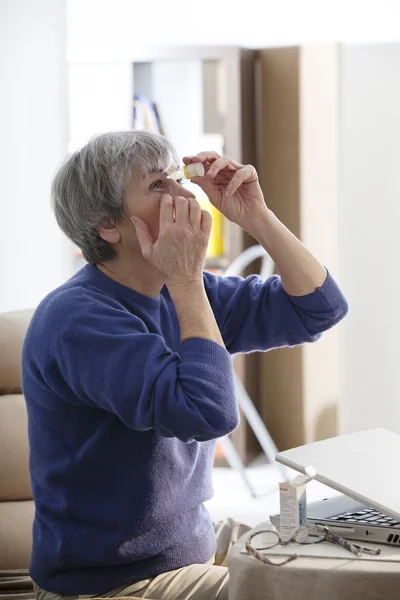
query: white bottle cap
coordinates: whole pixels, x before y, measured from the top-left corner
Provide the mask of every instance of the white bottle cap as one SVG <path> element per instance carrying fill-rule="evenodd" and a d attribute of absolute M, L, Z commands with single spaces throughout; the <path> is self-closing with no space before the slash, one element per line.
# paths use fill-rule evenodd
<path fill-rule="evenodd" d="M 183 169 L 184 175 L 187 179 L 191 179 L 192 177 L 199 176 L 204 176 L 205 172 L 204 164 L 202 163 L 190 163 L 192 164 L 184 165 Z"/>

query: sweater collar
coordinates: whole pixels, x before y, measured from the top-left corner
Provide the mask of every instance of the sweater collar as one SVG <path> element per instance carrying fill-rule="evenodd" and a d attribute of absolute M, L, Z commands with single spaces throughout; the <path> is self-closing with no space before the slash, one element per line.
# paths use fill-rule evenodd
<path fill-rule="evenodd" d="M 156 298 L 152 298 L 136 291 L 110 278 L 103 273 L 92 264 L 89 263 L 84 266 L 81 272 L 88 282 L 110 295 L 120 300 L 131 303 L 138 304 L 144 307 L 151 308 L 156 308 L 160 306 L 162 296 L 165 294 L 166 289 L 165 285 L 162 289 L 160 294 Z"/>

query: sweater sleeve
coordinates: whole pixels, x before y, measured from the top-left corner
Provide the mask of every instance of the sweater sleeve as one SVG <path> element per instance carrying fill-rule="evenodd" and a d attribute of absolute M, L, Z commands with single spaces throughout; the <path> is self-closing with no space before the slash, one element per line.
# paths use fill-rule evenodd
<path fill-rule="evenodd" d="M 334 279 L 329 273 L 323 285 L 312 293 L 301 297 L 291 296 L 285 292 L 280 277 L 274 275 L 265 281 L 256 275 L 245 279 L 238 277 L 220 277 L 204 272 L 205 284 L 207 293 L 227 349 L 232 354 L 241 352 L 264 351 L 280 347 L 297 345 L 318 340 L 322 333 L 335 325 L 347 314 L 348 308 L 347 302 Z"/>
<path fill-rule="evenodd" d="M 149 333 L 141 320 L 119 307 L 108 305 L 96 310 L 87 310 L 66 326 L 58 337 L 53 353 L 52 363 L 46 372 L 47 384 L 66 400 L 100 408 L 116 415 L 130 428 L 140 431 L 153 429 L 162 436 L 175 437 L 185 442 L 211 440 L 228 434 L 237 427 L 239 419 L 234 387 L 232 361 L 228 352 L 216 343 L 202 339 L 191 339 L 182 343 L 177 353 L 169 349 L 160 335 Z"/>

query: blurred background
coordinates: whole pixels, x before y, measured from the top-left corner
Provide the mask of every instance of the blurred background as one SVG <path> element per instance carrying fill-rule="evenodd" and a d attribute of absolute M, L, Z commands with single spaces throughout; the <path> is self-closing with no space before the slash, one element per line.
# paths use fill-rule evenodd
<path fill-rule="evenodd" d="M 315 345 L 238 360 L 237 370 L 279 450 L 342 433 L 383 426 L 400 434 L 400 319 L 398 314 L 400 238 L 400 3 L 396 0 L 300 0 L 181 3 L 169 4 L 160 0 L 0 0 L 0 179 L 1 183 L 0 288 L 0 312 L 35 307 L 44 295 L 70 277 L 83 263 L 78 251 L 60 234 L 50 208 L 50 184 L 57 166 L 67 153 L 84 144 L 93 134 L 114 129 L 145 128 L 164 133 L 174 143 L 181 156 L 211 148 L 257 167 L 268 204 L 334 274 L 348 297 L 351 311 L 346 321 Z M 217 498 L 211 506 L 216 515 L 228 512 L 240 519 L 244 505 L 257 522 L 268 513 L 264 499 L 249 505 L 248 492 L 238 472 L 221 468 L 216 476 Z M 207 267 L 222 272 L 252 241 L 232 226 L 215 217 Z M 279 473 L 264 470 L 257 461 L 261 448 L 245 419 L 232 441 L 259 490 L 268 490 Z M 215 464 L 224 466 L 224 453 L 221 448 Z"/>

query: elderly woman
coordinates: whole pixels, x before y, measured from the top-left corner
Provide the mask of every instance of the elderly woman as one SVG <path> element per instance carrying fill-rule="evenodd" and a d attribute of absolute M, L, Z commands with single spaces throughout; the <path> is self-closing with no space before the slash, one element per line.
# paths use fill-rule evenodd
<path fill-rule="evenodd" d="M 212 495 L 211 476 L 216 440 L 235 430 L 239 420 L 233 380 L 231 354 L 313 342 L 345 316 L 348 305 L 331 275 L 267 208 L 255 169 L 208 151 L 183 159 L 186 163 L 203 162 L 206 175 L 194 179 L 226 218 L 242 227 L 261 244 L 276 262 L 281 277 L 222 278 L 202 271 L 212 222 L 187 189 L 167 176 L 178 166 L 174 150 L 164 137 L 140 131 L 100 134 L 65 160 L 53 183 L 53 206 L 59 226 L 82 251 L 88 264 L 66 283 L 47 296 L 37 308 L 25 340 L 23 355 L 23 386 L 29 414 L 30 466 L 36 509 L 31 570 L 38 598 L 48 600 L 89 596 L 133 596 L 158 599 L 227 599 L 228 569 L 220 564 L 215 530 L 204 504 Z"/>

